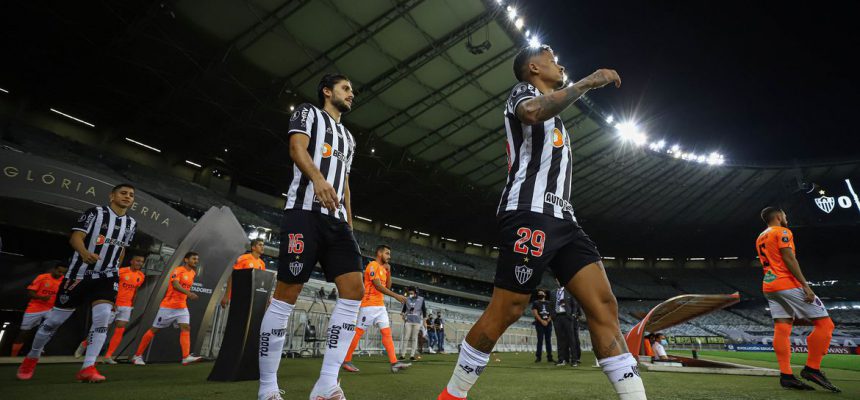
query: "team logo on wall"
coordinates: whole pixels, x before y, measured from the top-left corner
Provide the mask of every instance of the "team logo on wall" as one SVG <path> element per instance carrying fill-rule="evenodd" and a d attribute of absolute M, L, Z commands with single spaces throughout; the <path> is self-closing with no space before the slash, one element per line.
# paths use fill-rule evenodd
<path fill-rule="evenodd" d="M 836 201 L 834 197 L 821 196 L 823 197 L 816 198 L 815 201 L 816 205 L 823 211 L 827 213 L 831 213 L 835 207 Z"/>
<path fill-rule="evenodd" d="M 515 267 L 515 276 L 517 280 L 520 284 L 525 284 L 530 278 L 533 274 L 533 269 L 528 267 L 524 265 L 519 265 Z"/>
<path fill-rule="evenodd" d="M 303 268 L 303 263 L 298 261 L 294 261 L 289 264 L 289 268 L 290 272 L 295 276 L 298 276 L 301 272 Z"/>

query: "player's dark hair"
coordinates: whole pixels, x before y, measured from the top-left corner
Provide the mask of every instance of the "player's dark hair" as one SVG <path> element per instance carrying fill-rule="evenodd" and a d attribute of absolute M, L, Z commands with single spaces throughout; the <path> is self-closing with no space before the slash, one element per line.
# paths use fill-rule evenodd
<path fill-rule="evenodd" d="M 391 249 L 388 245 L 382 244 L 381 244 L 377 246 L 375 252 L 377 254 L 381 251 L 386 250 L 386 249 L 390 251 Z"/>
<path fill-rule="evenodd" d="M 254 239 L 250 241 L 250 247 L 253 247 L 259 243 L 263 243 L 266 242 L 262 239 Z"/>
<path fill-rule="evenodd" d="M 322 90 L 326 88 L 333 90 L 334 86 L 338 83 L 345 80 L 347 81 L 351 80 L 347 76 L 339 73 L 328 73 L 322 77 L 318 85 L 317 93 L 319 105 L 320 107 L 324 107 L 325 103 L 325 96 Z"/>
<path fill-rule="evenodd" d="M 134 190 L 135 190 L 135 187 L 132 185 L 128 183 L 120 183 L 112 188 L 111 193 L 114 193 L 123 188 L 128 188 Z"/>
<path fill-rule="evenodd" d="M 548 45 L 542 45 L 537 47 L 528 46 L 521 49 L 514 59 L 513 70 L 515 76 L 518 82 L 523 82 L 526 75 L 526 70 L 532 57 L 539 55 L 545 51 L 553 51 Z"/>
<path fill-rule="evenodd" d="M 187 252 L 183 258 L 186 259 L 188 259 L 194 256 L 198 256 L 200 255 L 196 252 L 190 251 L 188 252 Z"/>
<path fill-rule="evenodd" d="M 783 210 L 777 207 L 769 206 L 764 208 L 761 212 L 761 218 L 766 225 L 775 217 L 779 214 L 783 212 Z"/>
<path fill-rule="evenodd" d="M 131 260 L 137 257 L 140 257 L 146 259 L 146 255 L 142 253 L 133 253 L 129 256 L 128 260 Z"/>

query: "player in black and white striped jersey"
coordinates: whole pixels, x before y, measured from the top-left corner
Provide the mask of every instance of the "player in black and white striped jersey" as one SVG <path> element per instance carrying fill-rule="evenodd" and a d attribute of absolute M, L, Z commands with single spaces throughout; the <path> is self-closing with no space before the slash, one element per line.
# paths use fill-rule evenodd
<path fill-rule="evenodd" d="M 134 186 L 125 183 L 114 186 L 109 196 L 110 204 L 106 206 L 89 209 L 80 216 L 77 227 L 72 228 L 69 243 L 75 251 L 70 261 L 69 269 L 60 285 L 54 306 L 36 333 L 30 352 L 19 367 L 17 375 L 18 379 L 27 380 L 31 378 L 42 351 L 58 328 L 72 315 L 79 305 L 92 305 L 92 324 L 88 337 L 88 344 L 82 368 L 76 376 L 77 380 L 87 382 L 100 382 L 106 379 L 96 369 L 94 365 L 104 343 L 118 288 L 118 267 L 136 231 L 136 220 L 125 213 L 134 202 Z"/>
<path fill-rule="evenodd" d="M 290 182 L 281 228 L 280 261 L 275 292 L 261 324 L 259 353 L 260 383 L 258 398 L 264 400 L 283 400 L 277 381 L 277 372 L 285 339 L 287 323 L 302 287 L 308 280 L 318 260 L 321 265 L 327 280 L 335 282 L 339 295 L 327 328 L 326 350 L 319 378 L 311 392 L 310 398 L 316 400 L 339 400 L 345 397 L 336 378 L 354 334 L 360 301 L 364 294 L 360 251 L 351 229 L 352 220 L 349 181 L 349 175 L 355 152 L 355 139 L 341 122 L 342 115 L 350 111 L 354 97 L 350 80 L 345 75 L 329 74 L 323 77 L 318 87 L 319 107 L 308 103 L 300 105 L 291 116 L 288 138 L 292 163 Z"/>
<path fill-rule="evenodd" d="M 646 398 L 636 361 L 627 351 L 625 341 L 619 329 L 617 305 L 595 244 L 577 223 L 570 200 L 572 181 L 572 154 L 569 135 L 560 117 L 563 111 L 589 90 L 603 87 L 611 83 L 620 86 L 620 77 L 614 70 L 602 69 L 579 81 L 565 87 L 564 70 L 548 46 L 530 47 L 522 49 L 514 60 L 513 70 L 518 82 L 513 88 L 505 107 L 505 120 L 509 173 L 499 206 L 497 218 L 500 235 L 500 249 L 492 299 L 488 307 L 462 342 L 458 363 L 446 388 L 439 396 L 438 400 L 463 400 L 486 366 L 493 347 L 508 326 L 520 318 L 545 269 L 552 269 L 556 277 L 579 301 L 588 319 L 595 354 L 621 400 L 642 400 Z"/>

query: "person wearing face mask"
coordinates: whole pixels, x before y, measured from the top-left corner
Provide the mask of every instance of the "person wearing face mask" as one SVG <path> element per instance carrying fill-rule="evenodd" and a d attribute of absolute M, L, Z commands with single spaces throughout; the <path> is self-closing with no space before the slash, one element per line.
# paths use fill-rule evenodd
<path fill-rule="evenodd" d="M 408 296 L 402 308 L 401 312 L 405 325 L 404 342 L 405 344 L 402 349 L 402 359 L 406 359 L 407 349 L 409 352 L 409 357 L 410 361 L 416 361 L 416 354 L 418 338 L 418 333 L 421 329 L 422 323 L 427 314 L 424 298 L 418 295 L 415 287 L 408 288 Z"/>
<path fill-rule="evenodd" d="M 542 358 L 542 352 L 543 342 L 546 341 L 547 362 L 553 363 L 551 338 L 553 328 L 551 315 L 551 306 L 546 298 L 546 292 L 543 290 L 538 290 L 537 296 L 537 300 L 532 303 L 532 314 L 535 319 L 534 324 L 537 334 L 537 343 L 535 363 L 539 363 Z"/>
<path fill-rule="evenodd" d="M 652 349 L 654 354 L 653 359 L 662 361 L 669 360 L 669 358 L 664 347 L 668 346 L 668 342 L 664 334 L 660 333 L 657 333 L 653 335 Z"/>

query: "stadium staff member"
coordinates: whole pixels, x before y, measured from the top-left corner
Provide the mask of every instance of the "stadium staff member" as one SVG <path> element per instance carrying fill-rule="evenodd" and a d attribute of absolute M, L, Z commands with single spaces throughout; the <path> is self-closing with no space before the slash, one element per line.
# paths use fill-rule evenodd
<path fill-rule="evenodd" d="M 841 392 L 839 388 L 832 384 L 820 370 L 822 360 L 829 350 L 834 324 L 829 315 L 826 308 L 810 287 L 803 274 L 796 258 L 792 232 L 788 228 L 787 216 L 783 210 L 775 207 L 767 207 L 761 211 L 761 217 L 767 227 L 757 238 L 756 247 L 763 270 L 762 290 L 767 300 L 774 323 L 774 332 L 773 346 L 781 372 L 780 385 L 784 388 L 800 390 L 813 390 L 813 388 L 797 379 L 793 374 L 791 366 L 791 348 L 790 337 L 793 324 L 796 319 L 803 319 L 812 321 L 814 328 L 807 338 L 808 352 L 806 364 L 801 373 L 801 377 L 833 392 Z"/>
<path fill-rule="evenodd" d="M 670 360 L 665 349 L 665 346 L 668 346 L 668 342 L 664 334 L 660 333 L 656 333 L 651 335 L 652 348 L 653 354 L 653 358 L 657 360 Z"/>
<path fill-rule="evenodd" d="M 136 255 L 131 258 L 129 267 L 119 268 L 119 277 L 118 290 L 115 304 L 117 308 L 112 312 L 109 325 L 116 322 L 116 327 L 110 340 L 108 349 L 103 360 L 105 364 L 118 364 L 113 358 L 113 354 L 120 343 L 133 309 L 133 303 L 137 290 L 143 283 L 146 275 L 141 271 L 145 258 L 141 255 Z M 79 345 L 74 354 L 74 358 L 79 358 L 85 353 L 88 343 L 86 338 Z"/>
<path fill-rule="evenodd" d="M 64 275 L 67 271 L 66 265 L 57 261 L 49 272 L 38 275 L 27 288 L 27 293 L 29 300 L 22 319 L 19 332 L 12 345 L 11 357 L 16 357 L 27 340 L 28 342 L 34 331 L 45 319 L 49 313 L 55 302 L 56 295 Z"/>
<path fill-rule="evenodd" d="M 553 293 L 550 299 L 551 311 L 550 317 L 554 324 L 555 332 L 557 338 L 558 354 L 558 359 L 557 366 L 563 366 L 568 363 L 573 366 L 579 366 L 581 353 L 578 335 L 578 329 L 577 312 L 578 306 L 574 298 L 567 291 L 560 283 L 559 286 Z"/>
<path fill-rule="evenodd" d="M 445 336 L 444 323 L 441 310 L 437 310 L 437 315 L 434 321 L 434 326 L 436 334 L 437 348 L 437 353 L 444 354 L 445 351 L 444 347 L 445 343 Z"/>
<path fill-rule="evenodd" d="M 110 205 L 91 208 L 82 214 L 78 220 L 78 225 L 72 229 L 69 243 L 75 251 L 70 260 L 68 270 L 60 286 L 54 306 L 37 332 L 30 352 L 18 369 L 17 378 L 23 380 L 31 379 L 44 347 L 56 331 L 74 312 L 78 306 L 91 305 L 92 324 L 88 338 L 88 346 L 81 370 L 76 375 L 77 380 L 85 382 L 100 382 L 106 379 L 95 369 L 95 363 L 106 338 L 107 330 L 117 293 L 118 267 L 136 232 L 136 220 L 125 213 L 134 202 L 134 189 L 132 185 L 123 183 L 112 188 L 109 197 Z"/>
<path fill-rule="evenodd" d="M 264 239 L 253 239 L 250 243 L 250 252 L 242 255 L 239 257 L 234 265 L 233 270 L 256 269 L 266 271 L 265 262 L 261 257 L 264 250 Z M 228 278 L 226 291 L 220 302 L 222 308 L 226 307 L 229 303 L 232 293 L 232 273 Z"/>
<path fill-rule="evenodd" d="M 197 272 L 197 266 L 199 262 L 199 254 L 195 252 L 187 252 L 183 258 L 183 265 L 178 266 L 173 270 L 168 287 L 152 326 L 144 335 L 132 360 L 134 365 L 145 365 L 142 355 L 158 331 L 168 327 L 175 323 L 179 325 L 180 331 L 180 347 L 182 356 L 181 365 L 186 365 L 200 361 L 201 357 L 190 354 L 190 315 L 187 305 L 187 299 L 195 300 L 199 297 L 191 291 Z"/>
<path fill-rule="evenodd" d="M 418 338 L 422 323 L 427 314 L 426 305 L 424 298 L 418 295 L 418 289 L 412 286 L 408 290 L 408 296 L 402 308 L 401 313 L 405 324 L 404 329 L 405 330 L 404 337 L 405 344 L 402 351 L 402 358 L 406 359 L 407 351 L 409 351 L 409 359 L 414 362 L 418 343 Z"/>
<path fill-rule="evenodd" d="M 434 317 L 431 311 L 427 317 L 424 322 L 425 329 L 427 334 L 427 338 L 428 352 L 432 354 L 436 353 L 437 338 L 435 325 L 434 324 Z"/>
<path fill-rule="evenodd" d="M 537 333 L 537 343 L 535 364 L 542 360 L 542 349 L 544 341 L 546 342 L 547 362 L 553 362 L 551 338 L 553 328 L 551 314 L 551 306 L 546 298 L 546 292 L 543 290 L 538 290 L 537 294 L 537 298 L 532 305 L 532 314 L 535 319 L 533 323 Z"/>
<path fill-rule="evenodd" d="M 260 331 L 259 363 L 260 375 L 259 400 L 282 400 L 277 380 L 277 372 L 283 349 L 288 320 L 304 284 L 309 280 L 315 265 L 319 262 L 327 280 L 335 283 L 339 296 L 328 323 L 325 351 L 319 378 L 311 391 L 310 399 L 340 399 L 345 397 L 338 381 L 339 371 L 353 337 L 361 300 L 365 294 L 362 279 L 362 261 L 359 247 L 352 231 L 352 217 L 349 178 L 350 169 L 355 153 L 355 139 L 342 122 L 342 115 L 350 111 L 354 97 L 351 83 L 346 76 L 338 74 L 326 74 L 317 86 L 318 107 L 306 102 L 296 108 L 290 119 L 287 137 L 289 144 L 290 176 L 281 228 L 280 265 L 273 299 L 264 316 Z"/>

